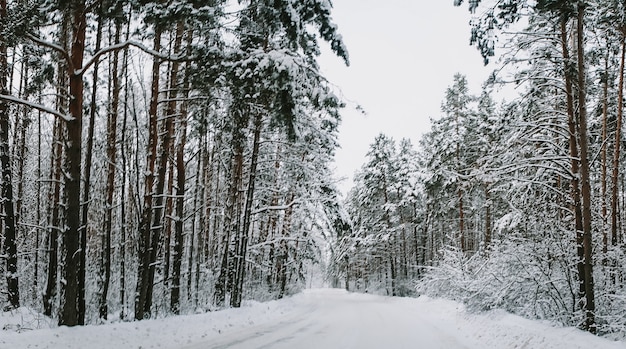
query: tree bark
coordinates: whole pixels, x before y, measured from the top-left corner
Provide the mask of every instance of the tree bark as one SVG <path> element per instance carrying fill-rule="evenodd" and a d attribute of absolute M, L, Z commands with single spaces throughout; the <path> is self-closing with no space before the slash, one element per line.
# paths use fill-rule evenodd
<path fill-rule="evenodd" d="M 623 28 L 621 40 L 621 53 L 619 73 L 618 98 L 617 116 L 615 138 L 615 147 L 613 155 L 613 167 L 611 179 L 612 183 L 611 194 L 611 245 L 616 246 L 618 242 L 618 186 L 621 143 L 621 131 L 623 119 L 624 77 L 626 50 L 626 28 Z"/>
<path fill-rule="evenodd" d="M 485 182 L 485 198 L 486 202 L 485 213 L 485 238 L 484 242 L 485 246 L 484 245 L 485 250 L 488 250 L 491 243 L 492 238 L 491 217 L 491 205 L 490 184 Z"/>
<path fill-rule="evenodd" d="M 71 119 L 64 122 L 66 137 L 64 141 L 65 154 L 63 167 L 64 167 L 65 228 L 63 230 L 63 243 L 62 258 L 63 264 L 62 275 L 64 282 L 61 283 L 61 309 L 59 319 L 59 325 L 71 326 L 84 324 L 84 313 L 82 309 L 80 296 L 85 291 L 81 290 L 84 285 L 85 250 L 81 248 L 82 242 L 86 237 L 81 226 L 81 180 L 83 96 L 83 76 L 79 69 L 82 69 L 85 44 L 86 24 L 86 10 L 84 0 L 79 0 L 69 3 L 72 19 L 72 36 L 70 50 L 69 85 L 70 96 L 68 109 Z"/>
<path fill-rule="evenodd" d="M 149 107 L 148 136 L 148 142 L 146 154 L 146 169 L 144 195 L 140 223 L 139 221 L 138 234 L 139 241 L 138 248 L 138 255 L 139 259 L 137 277 L 137 284 L 135 296 L 135 320 L 142 320 L 146 314 L 149 318 L 150 307 L 147 304 L 149 282 L 149 270 L 151 262 L 151 227 L 153 207 L 153 189 L 158 137 L 157 118 L 159 87 L 159 80 L 160 60 L 156 55 L 153 59 L 152 71 L 151 98 Z M 161 48 L 161 29 L 157 26 L 155 29 L 154 44 L 154 50 L 158 52 Z"/>
<path fill-rule="evenodd" d="M 243 167 L 243 155 L 245 138 L 243 131 L 246 126 L 246 118 L 242 115 L 240 111 L 235 111 L 232 117 L 233 121 L 232 130 L 232 145 L 233 149 L 231 162 L 232 164 L 229 183 L 227 204 L 225 212 L 224 227 L 225 234 L 222 239 L 223 254 L 221 255 L 220 270 L 215 286 L 214 299 L 215 304 L 222 307 L 226 302 L 227 282 L 232 268 L 230 245 L 231 237 L 237 241 L 237 236 L 233 236 L 238 232 L 240 224 L 241 204 L 241 187 Z"/>
<path fill-rule="evenodd" d="M 9 151 L 9 107 L 6 101 L 0 99 L 0 164 L 2 168 L 2 177 L 1 181 L 2 189 L 2 196 L 1 200 L 4 211 L 4 240 L 3 251 L 6 256 L 6 277 L 8 297 L 8 302 L 11 308 L 18 308 L 20 304 L 19 297 L 19 289 L 17 267 L 17 242 L 13 192 L 12 185 L 12 180 L 11 161 Z M 0 92 L 5 95 L 9 94 L 7 85 L 8 79 L 7 43 L 0 37 Z M 7 5 L 6 0 L 0 0 L 0 19 L 4 21 L 7 16 Z"/>
<path fill-rule="evenodd" d="M 39 111 L 37 121 L 37 171 L 36 194 L 36 223 L 39 227 L 43 225 L 41 219 L 42 211 L 41 207 L 42 179 L 42 172 L 41 149 L 42 138 L 41 115 Z M 33 285 L 33 299 L 36 303 L 38 299 L 39 289 L 39 268 L 40 238 L 40 229 L 38 226 L 35 230 L 35 240 L 34 261 L 33 270 L 34 268 Z"/>
<path fill-rule="evenodd" d="M 203 178 L 204 174 L 201 172 L 203 168 L 205 144 L 205 136 L 203 135 L 199 139 L 200 145 L 198 151 L 198 155 L 193 198 L 193 209 L 191 219 L 192 224 L 191 229 L 191 235 L 189 239 L 188 267 L 187 292 L 188 301 L 191 302 L 192 298 L 192 274 L 195 275 L 195 291 L 193 294 L 193 304 L 196 309 L 199 302 L 199 291 L 201 260 L 201 254 L 200 254 L 202 243 L 202 226 L 198 232 L 198 225 L 200 225 L 204 218 L 202 214 L 198 215 L 199 202 L 203 196 L 205 188 L 201 188 L 201 183 L 203 183 Z M 193 274 L 194 260 L 195 257 L 195 265 L 196 273 Z"/>
<path fill-rule="evenodd" d="M 81 251 L 86 251 L 86 246 L 88 223 L 88 216 L 90 199 L 91 169 L 93 154 L 93 144 L 95 124 L 97 104 L 97 98 L 99 59 L 96 59 L 93 68 L 93 77 L 89 115 L 89 120 L 86 150 L 84 165 L 84 186 L 82 199 L 81 238 Z M 82 275 L 79 287 L 79 317 L 85 318 L 85 277 L 86 265 L 82 264 L 80 268 Z M 98 19 L 95 50 L 99 51 L 101 47 L 103 18 L 98 12 Z M 85 264 L 85 261 L 80 262 Z"/>
<path fill-rule="evenodd" d="M 578 259 L 576 264 L 579 280 L 578 299 L 579 303 L 585 294 L 584 285 L 584 280 L 585 276 L 583 259 L 584 253 L 582 242 L 582 233 L 583 229 L 581 199 L 579 179 L 579 158 L 575 115 L 574 108 L 574 97 L 572 75 L 574 71 L 571 65 L 568 44 L 567 19 L 564 15 L 561 19 L 561 39 L 564 62 L 566 97 L 566 106 L 568 118 L 569 142 L 569 148 L 571 160 L 571 168 L 572 178 L 570 183 L 572 200 L 572 211 L 574 212 L 575 226 L 575 236 L 577 255 Z"/>
<path fill-rule="evenodd" d="M 178 116 L 178 141 L 176 147 L 176 179 L 177 183 L 175 199 L 176 203 L 175 208 L 174 234 L 175 240 L 173 251 L 173 258 L 172 283 L 170 303 L 170 307 L 173 313 L 180 314 L 180 305 L 181 271 L 183 256 L 184 234 L 184 227 L 185 215 L 184 208 L 186 185 L 186 166 L 184 157 L 187 138 L 187 111 L 185 99 L 188 97 L 189 86 L 188 85 L 188 75 L 185 73 L 182 86 L 184 90 L 181 94 L 183 99 Z M 177 40 L 182 40 L 184 32 L 184 27 L 183 22 L 179 22 L 177 26 Z M 187 34 L 186 45 L 190 45 L 192 38 L 192 32 L 188 30 Z M 191 271 L 188 274 L 188 289 L 190 289 Z M 190 255 L 191 255 L 191 244 L 193 241 L 193 233 L 191 234 Z M 191 269 L 192 256 L 190 256 L 189 265 Z M 174 101 L 170 109 L 175 110 Z M 178 43 L 180 48 L 180 41 Z"/>
<path fill-rule="evenodd" d="M 26 160 L 26 143 L 27 131 L 31 123 L 30 116 L 30 108 L 23 108 L 22 113 L 22 119 L 21 124 L 17 119 L 15 122 L 14 148 L 16 148 L 14 153 L 17 158 L 17 179 L 17 191 L 15 199 L 15 211 L 14 220 L 16 229 L 15 234 L 16 238 L 22 234 L 24 229 L 20 229 L 20 221 L 23 213 L 24 191 L 24 172 Z M 29 64 L 24 63 L 22 68 L 23 74 L 21 78 L 22 83 L 20 88 L 23 100 L 28 100 L 30 96 L 29 88 Z M 31 54 L 28 47 L 24 47 L 24 54 Z M 33 286 L 34 297 L 36 297 L 37 288 Z M 26 264 L 30 264 L 30 256 L 27 256 Z M 38 234 L 37 229 L 34 229 L 35 234 Z M 37 262 L 35 261 L 33 266 L 36 267 Z M 37 253 L 35 249 L 35 260 Z M 37 279 L 35 274 L 33 280 Z"/>
<path fill-rule="evenodd" d="M 249 232 L 250 228 L 251 216 L 255 187 L 256 175 L 258 162 L 260 137 L 263 125 L 262 114 L 257 111 L 254 121 L 254 132 L 253 145 L 250 163 L 248 183 L 245 202 L 244 211 L 243 223 L 240 235 L 239 245 L 237 249 L 235 261 L 235 280 L 231 300 L 231 306 L 236 307 L 240 307 L 242 299 L 243 288 Z"/>
<path fill-rule="evenodd" d="M 173 257 L 172 286 L 171 291 L 171 309 L 174 314 L 180 314 L 180 298 L 181 276 L 181 269 L 183 253 L 183 240 L 184 208 L 186 181 L 184 152 L 186 141 L 186 129 L 187 125 L 186 118 L 186 113 L 181 112 L 180 119 L 180 139 L 176 151 L 176 170 L 177 174 L 176 201 L 175 238 Z M 191 279 L 191 274 L 187 276 Z"/>
<path fill-rule="evenodd" d="M 170 274 L 172 256 L 171 255 L 172 241 L 171 237 L 172 231 L 173 217 L 172 219 L 174 200 L 172 196 L 174 192 L 174 185 L 175 161 L 168 161 L 167 177 L 167 192 L 163 195 L 166 195 L 165 202 L 165 212 L 162 223 L 163 223 L 163 285 L 166 292 L 170 289 Z"/>
<path fill-rule="evenodd" d="M 60 204 L 61 159 L 63 150 L 62 143 L 61 119 L 57 118 L 54 123 L 53 132 L 53 144 L 50 160 L 50 179 L 51 187 L 49 193 L 47 240 L 48 256 L 47 275 L 46 288 L 43 297 L 44 315 L 52 317 L 53 307 L 57 293 L 58 252 L 58 235 L 60 222 L 59 211 Z"/>
<path fill-rule="evenodd" d="M 603 259 L 605 265 L 606 259 L 606 255 L 608 251 L 608 243 L 607 218 L 607 145 L 608 137 L 607 133 L 608 123 L 607 121 L 608 117 L 608 107 L 609 67 L 610 53 L 607 53 L 602 81 L 603 85 L 602 112 L 602 134 L 601 157 L 601 197 L 602 239 L 602 248 L 604 256 Z"/>
<path fill-rule="evenodd" d="M 100 286 L 99 313 L 100 318 L 106 320 L 108 316 L 108 305 L 107 301 L 111 275 L 111 242 L 115 184 L 115 179 L 117 163 L 117 123 L 119 108 L 120 85 L 118 73 L 119 59 L 119 51 L 114 51 L 112 55 L 110 98 L 110 108 L 107 119 L 106 150 L 107 163 L 106 172 L 105 203 L 103 223 L 103 230 L 101 234 L 100 277 L 102 281 Z M 114 44 L 120 43 L 120 24 L 118 21 L 115 25 Z"/>
<path fill-rule="evenodd" d="M 577 7 L 578 11 L 577 18 L 577 54 L 578 76 L 579 133 L 580 155 L 580 169 L 582 189 L 583 237 L 582 236 L 584 259 L 585 319 L 584 328 L 592 333 L 596 333 L 595 314 L 595 303 L 593 273 L 592 238 L 592 227 L 590 170 L 588 148 L 587 113 L 586 100 L 586 70 L 584 52 L 584 26 L 585 10 L 586 4 L 583 2 L 579 2 Z"/>
<path fill-rule="evenodd" d="M 128 107 L 124 107 L 123 112 L 121 131 L 121 142 L 122 151 L 120 152 L 122 165 L 121 177 L 120 204 L 120 230 L 119 253 L 120 280 L 119 291 L 120 313 L 120 320 L 124 320 L 126 316 L 126 260 L 126 231 L 127 227 L 126 212 L 127 163 L 127 158 L 125 149 L 126 143 L 126 138 L 128 114 Z M 128 67 L 128 48 L 125 48 L 123 58 L 123 75 L 125 79 L 124 87 L 124 100 L 128 102 L 129 88 L 128 90 L 129 83 L 127 67 Z M 126 41 L 130 34 L 130 20 L 131 16 L 129 12 L 126 30 Z"/>

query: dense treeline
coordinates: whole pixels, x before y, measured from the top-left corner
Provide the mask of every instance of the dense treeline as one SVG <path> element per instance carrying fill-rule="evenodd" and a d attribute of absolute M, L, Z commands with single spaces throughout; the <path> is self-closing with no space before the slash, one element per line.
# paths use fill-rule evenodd
<path fill-rule="evenodd" d="M 469 1 L 470 9 L 478 15 L 472 22 L 472 43 L 476 44 L 486 61 L 494 55 L 495 37 L 500 37 L 500 65 L 505 67 L 484 84 L 481 94 L 470 93 L 464 75 L 456 75 L 442 103 L 442 116 L 435 119 L 415 151 L 405 139 L 397 146 L 393 139 L 381 134 L 375 141 L 346 201 L 351 224 L 334 238 L 333 272 L 337 280 L 344 279 L 346 288 L 400 295 L 414 292 L 459 299 L 475 310 L 501 308 L 533 318 L 548 319 L 603 334 L 626 335 L 626 323 L 623 314 L 625 304 L 624 233 L 625 205 L 623 140 L 624 60 L 626 53 L 626 6 L 621 1 Z M 495 103 L 493 90 L 501 83 L 515 84 L 521 95 L 509 102 Z M 506 36 L 501 33 L 513 23 L 517 25 Z"/>
<path fill-rule="evenodd" d="M 331 18 L 331 4 L 327 0 L 283 1 L 250 0 L 236 4 L 223 1 L 0 1 L 0 164 L 2 172 L 2 288 L 7 310 L 26 305 L 58 319 L 63 326 L 98 322 L 113 314 L 120 319 L 139 319 L 224 306 L 239 306 L 244 298 L 277 298 L 304 286 L 310 264 L 321 262 L 322 232 L 329 229 L 326 216 L 339 204 L 328 166 L 334 152 L 341 101 L 332 93 L 316 62 L 319 40 L 327 41 L 334 52 L 348 64 L 347 51 Z"/>

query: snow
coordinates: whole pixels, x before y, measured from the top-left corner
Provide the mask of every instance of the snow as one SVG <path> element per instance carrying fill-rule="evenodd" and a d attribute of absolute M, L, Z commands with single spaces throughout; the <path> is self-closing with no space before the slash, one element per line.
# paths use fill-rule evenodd
<path fill-rule="evenodd" d="M 626 343 L 610 341 L 573 328 L 557 328 L 545 323 L 525 319 L 499 311 L 482 314 L 470 314 L 459 303 L 425 297 L 415 298 L 401 298 L 349 293 L 339 289 L 313 289 L 282 300 L 263 303 L 250 302 L 238 309 L 230 309 L 203 314 L 172 317 L 162 319 L 69 328 L 55 326 L 24 308 L 0 316 L 0 348 L 153 348 L 176 348 L 197 349 L 220 348 L 297 348 L 465 348 L 520 348 L 565 349 L 588 348 L 603 349 L 626 348 Z"/>

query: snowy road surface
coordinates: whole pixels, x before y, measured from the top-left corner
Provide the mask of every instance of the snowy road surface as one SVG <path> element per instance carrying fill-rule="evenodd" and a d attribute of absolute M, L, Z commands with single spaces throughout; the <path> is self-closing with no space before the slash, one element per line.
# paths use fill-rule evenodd
<path fill-rule="evenodd" d="M 412 300 L 364 295 L 350 294 L 340 290 L 316 290 L 306 292 L 299 311 L 275 322 L 271 322 L 225 333 L 218 338 L 191 346 L 188 349 L 239 348 L 243 349 L 262 348 L 283 349 L 303 348 L 357 348 L 361 349 L 394 348 L 429 348 L 436 349 L 473 348 L 463 342 L 469 339 L 463 337 L 457 330 L 453 318 L 451 324 L 436 320 L 437 314 L 420 312 L 419 305 Z"/>
<path fill-rule="evenodd" d="M 305 349 L 309 348 L 330 349 L 395 349 L 410 348 L 418 349 L 457 348 L 480 349 L 578 349 L 626 349 L 626 343 L 600 338 L 573 328 L 556 328 L 544 323 L 525 319 L 499 311 L 482 314 L 472 314 L 465 311 L 463 306 L 455 302 L 426 298 L 396 298 L 350 293 L 343 290 L 318 289 L 308 291 L 282 300 L 263 303 L 249 302 L 241 308 L 199 314 L 133 322 L 115 322 L 103 325 L 68 328 L 51 325 L 26 308 L 10 313 L 0 313 L 0 348 L 23 349 L 31 348 L 66 349 L 213 349 L 222 348 L 237 349 L 260 348 L 277 349 Z"/>

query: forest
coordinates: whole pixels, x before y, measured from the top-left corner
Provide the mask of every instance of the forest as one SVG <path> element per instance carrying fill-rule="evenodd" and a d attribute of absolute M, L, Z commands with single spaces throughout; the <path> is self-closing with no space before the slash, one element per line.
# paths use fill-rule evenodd
<path fill-rule="evenodd" d="M 471 42 L 495 71 L 478 92 L 469 91 L 467 78 L 461 73 L 454 76 L 441 104 L 441 116 L 431 120 L 431 128 L 416 145 L 381 134 L 374 140 L 345 203 L 345 216 L 350 224 L 338 231 L 332 255 L 335 284 L 353 290 L 398 296 L 425 295 L 458 300 L 474 311 L 501 309 L 533 319 L 542 319 L 614 338 L 626 336 L 626 316 L 624 208 L 626 198 L 623 155 L 624 64 L 626 53 L 626 3 L 622 1 L 508 1 L 469 1 L 469 10 L 475 14 L 469 26 Z M 505 86 L 514 86 L 519 95 L 509 100 L 497 101 L 498 91 Z"/>
<path fill-rule="evenodd" d="M 100 323 L 108 319 L 138 320 L 176 314 L 240 306 L 243 298 L 264 300 L 281 297 L 303 287 L 311 264 L 322 259 L 326 212 L 339 204 L 329 166 L 335 148 L 339 111 L 343 104 L 320 73 L 316 59 L 321 41 L 348 64 L 348 52 L 332 20 L 329 1 L 249 1 L 238 3 L 223 1 L 22 1 L 0 0 L 0 159 L 2 175 L 2 295 L 5 311 L 26 305 L 69 326 Z"/>
<path fill-rule="evenodd" d="M 294 294 L 321 276 L 336 288 L 395 296 L 425 295 L 462 301 L 471 311 L 501 309 L 533 319 L 542 319 L 614 338 L 626 338 L 626 243 L 623 231 L 626 199 L 622 131 L 626 45 L 626 2 L 611 0 L 454 0 L 454 6 L 467 5 L 474 16 L 467 29 L 472 43 L 495 72 L 478 93 L 471 91 L 462 72 L 454 76 L 430 129 L 417 144 L 380 134 L 374 141 L 345 199 L 338 190 L 332 167 L 344 101 L 336 87 L 322 75 L 317 61 L 324 44 L 349 66 L 348 50 L 333 19 L 330 0 L 165 1 L 133 0 L 0 0 L 0 160 L 1 214 L 0 295 L 6 312 L 25 306 L 68 326 L 139 320 L 242 306 L 243 300 L 271 300 Z M 521 94 L 510 100 L 496 100 L 501 86 L 513 86 Z"/>

